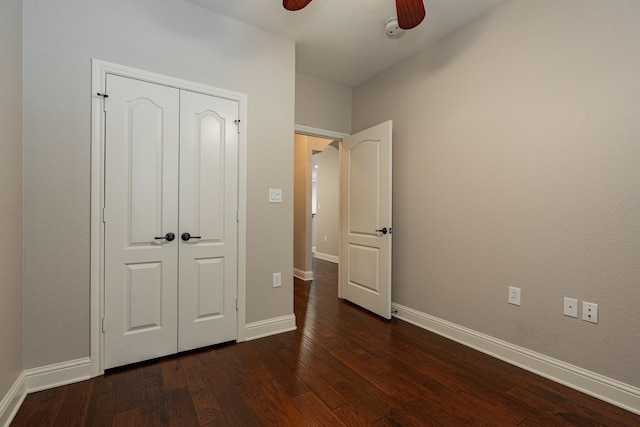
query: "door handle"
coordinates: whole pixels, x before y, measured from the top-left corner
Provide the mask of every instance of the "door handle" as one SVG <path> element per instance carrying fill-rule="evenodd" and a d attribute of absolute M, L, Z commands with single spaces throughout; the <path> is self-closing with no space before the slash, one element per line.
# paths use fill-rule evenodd
<path fill-rule="evenodd" d="M 191 236 L 190 233 L 186 232 L 181 235 L 181 239 L 184 241 L 188 241 L 192 238 L 197 239 L 201 239 L 201 236 Z"/>
<path fill-rule="evenodd" d="M 376 230 L 374 231 L 379 232 L 380 232 L 384 235 L 386 235 L 388 231 L 386 227 L 384 227 L 384 228 Z"/>
<path fill-rule="evenodd" d="M 157 240 L 161 240 L 163 239 L 169 241 L 169 242 L 174 240 L 175 238 L 175 234 L 170 232 L 163 236 L 159 237 L 155 237 L 153 238 Z"/>

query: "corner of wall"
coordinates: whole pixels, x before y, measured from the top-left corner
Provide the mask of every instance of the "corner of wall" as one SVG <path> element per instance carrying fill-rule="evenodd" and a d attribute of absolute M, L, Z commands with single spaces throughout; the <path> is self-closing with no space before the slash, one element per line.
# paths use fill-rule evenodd
<path fill-rule="evenodd" d="M 0 427 L 9 427 L 12 421 L 19 409 L 27 394 L 24 371 L 22 372 L 10 388 L 7 393 L 0 401 Z"/>

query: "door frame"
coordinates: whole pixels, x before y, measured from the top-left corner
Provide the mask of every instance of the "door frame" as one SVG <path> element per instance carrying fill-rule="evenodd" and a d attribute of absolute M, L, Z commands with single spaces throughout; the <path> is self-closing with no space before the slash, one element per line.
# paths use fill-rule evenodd
<path fill-rule="evenodd" d="M 90 358 L 90 375 L 94 377 L 104 374 L 104 335 L 102 331 L 102 319 L 104 315 L 104 224 L 103 220 L 104 198 L 104 151 L 105 147 L 104 98 L 100 95 L 105 93 L 106 74 L 113 74 L 122 76 L 236 101 L 239 103 L 238 191 L 238 259 L 237 284 L 237 342 L 246 341 L 246 220 L 247 168 L 247 95 L 181 79 L 107 62 L 93 58 L 92 63 L 91 96 L 91 129 L 90 240 Z"/>
<path fill-rule="evenodd" d="M 343 208 L 342 203 L 342 161 L 343 149 L 342 142 L 344 138 L 350 136 L 350 134 L 311 127 L 304 125 L 294 124 L 294 132 L 300 134 L 317 137 L 338 140 L 339 142 L 339 190 L 338 194 L 339 200 L 339 210 L 341 214 Z M 340 215 L 338 227 L 339 226 L 338 234 L 339 238 L 338 267 L 338 297 L 342 299 L 342 284 L 340 272 L 342 264 L 342 215 Z M 310 246 L 309 248 L 305 248 L 305 250 L 311 250 Z"/>

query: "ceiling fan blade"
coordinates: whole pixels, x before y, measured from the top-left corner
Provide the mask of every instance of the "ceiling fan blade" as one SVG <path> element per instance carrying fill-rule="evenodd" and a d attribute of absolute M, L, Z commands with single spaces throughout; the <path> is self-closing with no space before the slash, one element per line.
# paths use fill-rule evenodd
<path fill-rule="evenodd" d="M 396 8 L 399 27 L 406 30 L 414 28 L 422 22 L 426 15 L 426 13 L 423 0 L 396 0 Z"/>
<path fill-rule="evenodd" d="M 284 8 L 290 11 L 296 11 L 301 9 L 307 6 L 311 1 L 312 0 L 283 0 L 283 4 Z"/>

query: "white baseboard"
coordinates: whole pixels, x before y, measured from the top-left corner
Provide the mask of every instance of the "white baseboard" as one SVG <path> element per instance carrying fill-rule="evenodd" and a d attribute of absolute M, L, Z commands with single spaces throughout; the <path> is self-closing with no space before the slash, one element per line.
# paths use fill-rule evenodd
<path fill-rule="evenodd" d="M 23 371 L 5 397 L 0 402 L 0 426 L 4 427 L 8 427 L 28 393 L 35 392 L 56 387 L 89 379 L 91 371 L 91 361 L 88 357 L 31 369 Z"/>
<path fill-rule="evenodd" d="M 450 339 L 494 357 L 582 392 L 634 413 L 640 414 L 640 389 L 621 382 L 478 332 L 393 302 L 392 309 L 397 311 L 395 317 Z M 26 370 L 18 377 L 9 391 L 0 402 L 0 427 L 8 427 L 23 401 L 27 393 L 38 391 L 89 379 L 91 371 L 91 361 L 89 357 Z M 296 330 L 295 314 L 245 324 L 245 336 L 247 341 L 290 331 Z"/>
<path fill-rule="evenodd" d="M 29 393 L 52 388 L 85 380 L 91 378 L 91 359 L 88 357 L 69 361 L 41 367 L 25 370 L 25 379 L 27 392 Z"/>
<path fill-rule="evenodd" d="M 413 324 L 516 366 L 617 406 L 634 413 L 640 414 L 640 388 L 635 387 L 567 363 L 481 333 L 392 302 L 392 310 L 398 310 L 394 317 Z"/>
<path fill-rule="evenodd" d="M 248 323 L 245 326 L 245 337 L 247 341 L 281 333 L 296 330 L 296 319 L 294 314 L 291 315 L 274 318 L 256 322 Z"/>
<path fill-rule="evenodd" d="M 28 393 L 39 391 L 90 379 L 92 370 L 91 359 L 88 357 L 26 370 L 22 372 L 9 391 L 0 401 L 0 427 L 8 427 Z M 247 341 L 294 330 L 296 329 L 296 321 L 295 314 L 279 317 L 251 323 L 245 325 L 245 337 Z"/>
<path fill-rule="evenodd" d="M 339 257 L 334 255 L 330 255 L 330 254 L 316 252 L 313 257 L 334 263 L 339 264 Z"/>
<path fill-rule="evenodd" d="M 27 393 L 26 388 L 24 371 L 22 372 L 4 397 L 0 401 L 0 427 L 9 427 L 12 421 L 25 398 Z"/>
<path fill-rule="evenodd" d="M 304 271 L 299 269 L 293 268 L 293 276 L 302 280 L 307 281 L 313 280 L 313 272 L 311 271 Z"/>

